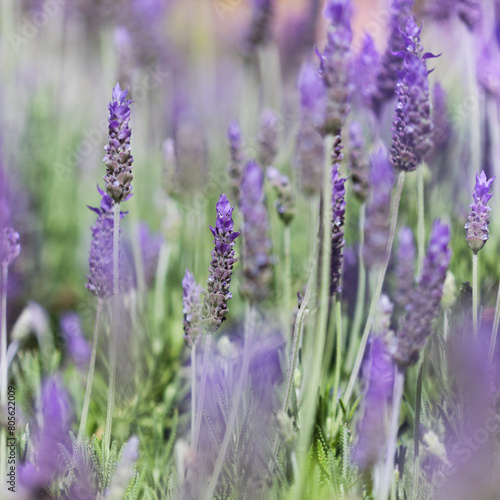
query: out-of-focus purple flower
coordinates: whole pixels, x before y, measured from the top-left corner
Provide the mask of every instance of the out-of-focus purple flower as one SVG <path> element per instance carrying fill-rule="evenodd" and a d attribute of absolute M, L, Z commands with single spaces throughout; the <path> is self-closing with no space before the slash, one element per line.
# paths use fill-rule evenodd
<path fill-rule="evenodd" d="M 108 106 L 109 112 L 109 133 L 108 144 L 105 146 L 106 154 L 103 159 L 106 165 L 107 172 L 104 178 L 108 195 L 117 203 L 119 203 L 127 198 L 131 193 L 131 181 L 133 180 L 132 169 L 133 158 L 130 152 L 131 150 L 130 142 L 131 130 L 129 126 L 130 114 L 131 114 L 130 105 L 132 101 L 126 99 L 128 90 L 122 91 L 118 82 L 113 90 L 112 99 Z"/>
<path fill-rule="evenodd" d="M 140 245 L 142 261 L 142 268 L 145 284 L 150 287 L 153 285 L 156 275 L 157 265 L 161 247 L 164 241 L 163 236 L 159 233 L 153 233 L 146 223 L 139 223 L 137 230 L 137 235 Z"/>
<path fill-rule="evenodd" d="M 362 127 L 358 122 L 353 121 L 349 129 L 350 135 L 348 163 L 351 173 L 352 184 L 354 193 L 361 202 L 365 201 L 369 194 L 370 190 L 370 181 L 369 177 L 370 163 L 369 156 L 366 151 Z"/>
<path fill-rule="evenodd" d="M 446 100 L 446 93 L 442 86 L 438 83 L 435 83 L 433 90 L 433 108 L 432 112 L 433 124 L 433 132 L 432 141 L 434 148 L 434 153 L 441 151 L 445 151 L 450 139 L 452 132 L 452 128 Z"/>
<path fill-rule="evenodd" d="M 257 136 L 257 140 L 259 148 L 258 153 L 259 162 L 266 168 L 271 165 L 272 165 L 277 154 L 278 148 L 278 118 L 274 111 L 270 109 L 265 109 L 260 116 L 259 129 Z"/>
<path fill-rule="evenodd" d="M 349 99 L 351 92 L 351 53 L 350 46 L 352 37 L 351 22 L 352 9 L 350 0 L 329 0 L 326 6 L 325 14 L 330 24 L 328 30 L 326 47 L 322 54 L 318 52 L 320 59 L 320 72 L 326 88 L 326 97 L 325 120 L 322 128 L 323 132 L 338 135 L 349 111 Z"/>
<path fill-rule="evenodd" d="M 285 346 L 284 338 L 278 329 L 269 325 L 269 320 L 252 325 L 250 333 L 252 340 L 248 352 L 244 351 L 238 341 L 239 331 L 230 336 L 223 336 L 218 342 L 213 354 L 211 372 L 207 380 L 204 417 L 200 434 L 198 455 L 201 463 L 199 476 L 193 475 L 192 493 L 196 499 L 202 496 L 200 492 L 206 490 L 208 476 L 212 470 L 220 451 L 220 444 L 227 429 L 228 416 L 236 398 L 235 392 L 239 389 L 241 370 L 245 364 L 243 356 L 248 356 L 248 374 L 243 380 L 243 392 L 240 403 L 245 417 L 243 424 L 233 431 L 225 461 L 217 486 L 215 496 L 224 498 L 237 486 L 239 498 L 254 498 L 256 492 L 263 493 L 258 484 L 258 480 L 262 477 L 264 464 L 263 457 L 269 457 L 272 452 L 273 441 L 270 437 L 275 435 L 277 424 L 275 416 L 280 406 L 279 391 L 283 383 L 282 367 L 280 362 Z M 229 464 L 241 470 L 246 473 L 238 477 L 230 472 Z"/>
<path fill-rule="evenodd" d="M 238 260 L 233 249 L 235 240 L 241 234 L 233 230 L 234 224 L 232 218 L 232 213 L 235 207 L 232 207 L 225 194 L 222 194 L 216 206 L 217 216 L 215 227 L 210 226 L 214 239 L 215 248 L 212 252 L 212 259 L 209 270 L 209 276 L 207 282 L 207 291 L 205 300 L 203 306 L 203 316 L 209 331 L 213 332 L 217 330 L 225 319 L 228 311 L 228 307 L 227 303 L 232 297 L 230 290 L 233 266 Z"/>
<path fill-rule="evenodd" d="M 293 187 L 287 175 L 283 174 L 276 167 L 268 167 L 267 172 L 267 177 L 275 189 L 278 196 L 278 198 L 275 203 L 278 215 L 283 222 L 287 225 L 292 221 L 295 215 L 295 199 Z"/>
<path fill-rule="evenodd" d="M 250 24 L 248 33 L 245 40 L 244 49 L 248 55 L 252 55 L 259 46 L 266 43 L 271 37 L 271 25 L 273 18 L 275 0 L 252 0 L 252 18 Z"/>
<path fill-rule="evenodd" d="M 162 182 L 164 191 L 171 196 L 174 197 L 179 194 L 180 189 L 179 182 L 179 175 L 175 150 L 175 143 L 173 138 L 169 137 L 164 140 L 162 147 L 163 155 L 163 161 Z"/>
<path fill-rule="evenodd" d="M 207 165 L 208 157 L 208 148 L 205 131 L 204 127 L 196 111 L 188 105 L 179 101 L 174 112 L 173 134 L 178 177 L 181 190 L 186 193 L 190 193 L 194 190 L 200 190 L 206 186 L 208 175 Z"/>
<path fill-rule="evenodd" d="M 445 279 L 452 252 L 448 246 L 450 242 L 450 227 L 436 219 L 434 223 L 427 253 L 422 266 L 422 272 L 417 286 L 412 293 L 411 301 L 407 306 L 408 315 L 397 337 L 397 344 L 394 357 L 400 367 L 405 368 L 415 364 L 418 360 L 420 351 L 425 345 L 426 339 L 432 332 L 432 324 L 439 312 Z"/>
<path fill-rule="evenodd" d="M 241 131 L 239 123 L 235 120 L 230 123 L 227 132 L 227 136 L 229 141 L 230 151 L 230 161 L 228 165 L 227 170 L 230 180 L 231 191 L 234 202 L 239 203 L 240 195 L 240 189 L 241 179 L 245 163 L 245 157 L 242 148 Z"/>
<path fill-rule="evenodd" d="M 470 31 L 474 31 L 481 21 L 482 13 L 480 3 L 476 0 L 439 0 L 437 1 L 430 2 L 430 6 L 424 11 L 438 21 L 442 21 L 450 19 L 456 16 L 465 24 Z"/>
<path fill-rule="evenodd" d="M 402 34 L 406 44 L 404 55 L 403 69 L 397 87 L 398 100 L 392 128 L 393 136 L 391 151 L 391 162 L 396 169 L 406 171 L 414 171 L 422 161 L 426 154 L 430 152 L 433 146 L 432 141 L 433 124 L 431 116 L 431 106 L 429 94 L 428 72 L 425 60 L 433 55 L 428 53 L 424 54 L 420 41 L 421 28 L 417 26 L 413 18 L 409 17 L 406 23 L 405 30 Z"/>
<path fill-rule="evenodd" d="M 183 295 L 184 330 L 185 333 L 184 338 L 190 347 L 197 342 L 201 334 L 201 286 L 197 284 L 193 274 L 186 269 L 185 275 L 182 281 Z"/>
<path fill-rule="evenodd" d="M 10 227 L 0 228 L 1 233 L 0 238 L 0 264 L 10 266 L 19 255 L 21 250 L 21 247 L 19 241 L 21 236 Z"/>
<path fill-rule="evenodd" d="M 354 91 L 353 98 L 360 96 L 364 105 L 372 107 L 372 99 L 377 91 L 377 77 L 380 64 L 380 55 L 377 50 L 373 39 L 369 34 L 365 34 L 362 47 L 360 51 L 354 59 L 352 74 Z"/>
<path fill-rule="evenodd" d="M 58 376 L 52 376 L 43 382 L 38 411 L 40 418 L 35 418 L 33 424 L 31 458 L 19 468 L 19 480 L 22 485 L 29 490 L 35 492 L 48 485 L 55 476 L 61 472 L 60 448 L 59 444 L 67 444 L 69 440 L 69 434 L 72 416 L 70 401 L 61 381 Z"/>
<path fill-rule="evenodd" d="M 340 283 L 342 272 L 342 252 L 345 245 L 344 235 L 345 199 L 345 185 L 346 179 L 341 177 L 339 171 L 339 165 L 343 158 L 340 136 L 337 136 L 333 151 L 333 162 L 331 175 L 332 181 L 332 195 L 331 199 L 332 209 L 331 246 L 330 281 L 330 295 L 341 292 Z"/>
<path fill-rule="evenodd" d="M 500 50 L 499 46 L 491 42 L 485 43 L 477 62 L 477 76 L 479 84 L 486 93 L 500 100 Z"/>
<path fill-rule="evenodd" d="M 465 225 L 466 233 L 466 241 L 473 252 L 476 253 L 483 248 L 489 237 L 490 212 L 491 210 L 488 203 L 492 196 L 489 192 L 491 185 L 496 177 L 487 179 L 485 172 L 481 170 L 481 174 L 476 174 L 476 181 L 473 193 L 474 202 L 469 206 L 470 210 L 468 221 Z"/>
<path fill-rule="evenodd" d="M 243 271 L 244 277 L 242 285 L 242 293 L 252 302 L 258 302 L 264 300 L 269 292 L 269 286 L 272 276 L 271 242 L 267 234 L 269 227 L 267 210 L 264 201 L 264 194 L 263 190 L 264 176 L 262 169 L 255 161 L 250 160 L 246 165 L 242 180 L 241 191 L 240 207 L 244 222 L 243 229 L 244 242 L 243 253 Z"/>
<path fill-rule="evenodd" d="M 400 309 L 404 311 L 411 300 L 412 293 L 414 288 L 415 266 L 415 260 L 416 254 L 412 230 L 408 227 L 403 227 L 399 234 L 399 244 L 397 254 L 397 260 L 395 272 L 396 276 L 396 281 L 394 298 L 395 302 Z"/>
<path fill-rule="evenodd" d="M 60 327 L 69 353 L 73 361 L 78 368 L 82 370 L 88 368 L 88 364 L 91 356 L 91 348 L 84 335 L 82 329 L 79 316 L 73 312 L 67 312 L 60 318 Z"/>
<path fill-rule="evenodd" d="M 357 443 L 354 450 L 354 460 L 359 466 L 361 470 L 367 470 L 377 462 L 381 457 L 384 449 L 386 429 L 385 423 L 386 407 L 390 402 L 393 390 L 395 366 L 385 342 L 381 335 L 371 339 L 370 351 L 363 368 L 363 377 L 366 383 L 365 395 L 363 405 L 364 409 L 363 416 L 357 425 Z"/>
<path fill-rule="evenodd" d="M 89 275 L 87 275 L 87 281 L 86 288 L 93 294 L 101 298 L 105 298 L 113 295 L 113 237 L 114 215 L 114 203 L 108 194 L 97 187 L 98 191 L 101 196 L 101 203 L 99 208 L 91 207 L 87 207 L 98 215 L 96 222 L 91 229 L 92 233 L 91 247 L 89 258 Z M 126 213 L 121 212 L 120 215 L 122 219 Z"/>
<path fill-rule="evenodd" d="M 300 128 L 297 137 L 295 155 L 295 165 L 298 171 L 299 184 L 304 193 L 309 196 L 320 193 L 323 179 L 324 147 L 324 142 L 316 127 L 324 121 L 325 86 L 312 63 L 306 62 L 302 68 L 299 80 L 299 85 L 301 108 Z"/>
<path fill-rule="evenodd" d="M 376 91 L 372 98 L 373 108 L 376 114 L 380 115 L 383 105 L 394 98 L 396 94 L 396 87 L 398 80 L 398 73 L 402 70 L 403 61 L 401 54 L 406 48 L 401 32 L 404 29 L 407 18 L 411 15 L 413 0 L 393 0 L 391 6 L 391 16 L 389 28 L 390 32 L 387 48 L 382 57 L 377 78 L 377 82 Z"/>
<path fill-rule="evenodd" d="M 118 80 L 126 87 L 130 87 L 132 84 L 132 78 L 134 67 L 132 38 L 128 29 L 123 26 L 118 26 L 115 30 L 113 40 L 115 48 L 118 54 Z"/>
<path fill-rule="evenodd" d="M 389 232 L 389 225 L 391 205 L 391 195 L 394 182 L 394 171 L 389 161 L 386 148 L 382 147 L 373 154 L 371 160 L 372 164 L 370 177 L 372 186 L 371 195 L 367 205 L 367 210 L 365 226 L 365 243 L 363 249 L 363 257 L 367 267 L 372 267 L 383 262 L 386 257 L 386 250 Z"/>

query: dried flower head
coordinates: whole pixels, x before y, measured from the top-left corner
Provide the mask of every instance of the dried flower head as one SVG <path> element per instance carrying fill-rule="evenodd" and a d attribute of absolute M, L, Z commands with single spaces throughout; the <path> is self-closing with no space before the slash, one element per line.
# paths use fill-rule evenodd
<path fill-rule="evenodd" d="M 103 159 L 106 165 L 107 172 L 104 178 L 107 193 L 115 202 L 119 203 L 127 198 L 132 193 L 131 181 L 133 180 L 132 169 L 133 158 L 131 154 L 130 138 L 131 132 L 129 125 L 130 116 L 131 112 L 130 105 L 132 101 L 126 99 L 128 90 L 121 91 L 119 83 L 113 88 L 112 99 L 108 106 L 109 112 L 109 133 L 108 144 L 105 146 L 106 154 Z"/>
<path fill-rule="evenodd" d="M 472 251 L 476 253 L 483 248 L 489 237 L 490 212 L 491 210 L 488 203 L 492 196 L 489 192 L 491 185 L 496 177 L 487 179 L 485 172 L 481 170 L 481 174 L 476 174 L 476 181 L 473 193 L 474 202 L 469 206 L 470 210 L 468 221 L 465 225 L 466 233 L 466 240 Z"/>
<path fill-rule="evenodd" d="M 228 311 L 227 304 L 232 295 L 229 289 L 234 265 L 238 260 L 233 249 L 234 245 L 234 240 L 241 234 L 233 230 L 234 224 L 232 218 L 232 213 L 235 207 L 232 207 L 225 194 L 222 194 L 216 206 L 217 216 L 215 227 L 210 226 L 211 231 L 214 236 L 214 241 L 215 246 L 212 252 L 212 259 L 209 270 L 209 276 L 207 282 L 207 290 L 205 300 L 203 306 L 203 318 L 207 326 L 208 331 L 212 332 L 216 331 L 224 320 Z"/>

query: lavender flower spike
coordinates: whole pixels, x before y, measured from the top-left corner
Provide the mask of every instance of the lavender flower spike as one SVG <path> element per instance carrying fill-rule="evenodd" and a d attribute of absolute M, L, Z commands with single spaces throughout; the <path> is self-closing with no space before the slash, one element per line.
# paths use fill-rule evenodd
<path fill-rule="evenodd" d="M 256 50 L 258 46 L 267 42 L 271 36 L 271 24 L 274 12 L 274 6 L 275 0 L 252 0 L 253 8 L 251 25 L 245 41 L 245 51 L 250 55 Z"/>
<path fill-rule="evenodd" d="M 18 233 L 14 231 L 14 229 L 10 227 L 5 227 L 2 232 L 0 242 L 0 264 L 10 266 L 19 255 L 21 248 L 19 241 L 20 237 Z"/>
<path fill-rule="evenodd" d="M 336 160 L 332 168 L 332 196 L 331 200 L 332 206 L 332 221 L 331 244 L 331 260 L 330 273 L 331 277 L 330 286 L 330 295 L 341 292 L 340 282 L 342 271 L 342 258 L 343 260 L 342 250 L 345 245 L 344 235 L 345 199 L 345 185 L 346 179 L 340 177 L 339 170 L 339 164 L 343 157 L 341 150 L 340 137 L 334 149 L 334 155 Z"/>
<path fill-rule="evenodd" d="M 406 50 L 402 73 L 397 88 L 398 99 L 393 124 L 393 140 L 391 150 L 391 162 L 396 169 L 406 171 L 414 171 L 433 147 L 432 140 L 433 126 L 428 78 L 429 71 L 427 70 L 425 60 L 430 57 L 436 57 L 431 54 L 424 54 L 420 39 L 421 28 L 416 25 L 412 17 L 407 20 L 405 30 L 402 34 L 406 44 Z"/>
<path fill-rule="evenodd" d="M 426 340 L 432 331 L 432 324 L 439 312 L 445 279 L 452 252 L 448 247 L 450 240 L 450 229 L 448 225 L 442 223 L 438 220 L 434 221 L 428 251 L 423 264 L 420 280 L 412 295 L 411 301 L 407 307 L 408 313 L 404 324 L 397 338 L 397 345 L 394 355 L 396 362 L 404 369 L 415 364 L 418 360 L 420 351 L 425 345 Z"/>
<path fill-rule="evenodd" d="M 184 337 L 187 343 L 191 346 L 197 342 L 200 335 L 201 319 L 201 286 L 197 284 L 193 274 L 188 270 L 186 269 L 185 275 L 182 281 L 183 295 L 184 330 L 185 334 Z"/>
<path fill-rule="evenodd" d="M 129 127 L 129 123 L 131 111 L 129 106 L 132 101 L 125 99 L 128 90 L 122 91 L 118 82 L 113 90 L 112 99 L 108 106 L 109 112 L 109 135 L 108 144 L 105 146 L 106 154 L 103 159 L 106 165 L 107 172 L 104 178 L 108 195 L 118 204 L 131 194 L 131 181 L 133 180 L 132 169 L 133 158 L 130 152 L 131 148 L 130 143 L 131 130 Z"/>
<path fill-rule="evenodd" d="M 394 298 L 396 303 L 403 312 L 410 303 L 414 286 L 415 266 L 415 261 L 416 253 L 413 234 L 409 227 L 405 227 L 401 229 L 399 236 L 399 245 L 397 255 L 397 262 L 395 271 L 396 275 L 396 288 Z"/>
<path fill-rule="evenodd" d="M 491 208 L 487 205 L 492 196 L 489 190 L 496 176 L 487 179 L 485 172 L 483 170 L 480 174 L 476 174 L 476 182 L 473 194 L 474 202 L 469 206 L 470 210 L 468 221 L 465 225 L 466 233 L 466 241 L 473 252 L 476 253 L 483 248 L 489 237 L 490 212 Z"/>
<path fill-rule="evenodd" d="M 363 130 L 361 126 L 358 122 L 353 121 L 350 127 L 350 137 L 349 166 L 351 171 L 353 191 L 357 198 L 362 202 L 364 202 L 368 196 L 370 191 L 370 183 L 369 174 L 370 164 L 369 157 L 366 150 L 363 135 Z"/>
<path fill-rule="evenodd" d="M 228 312 L 227 305 L 228 300 L 232 298 L 231 292 L 229 291 L 232 275 L 233 266 L 238 260 L 233 249 L 234 245 L 234 241 L 241 233 L 233 231 L 234 224 L 232 218 L 232 213 L 234 209 L 230 204 L 225 194 L 222 194 L 216 206 L 217 216 L 215 228 L 210 226 L 214 239 L 215 248 L 212 252 L 212 259 L 209 270 L 209 276 L 207 282 L 207 293 L 203 307 L 203 314 L 209 333 L 215 332 L 226 318 L 225 316 Z"/>
<path fill-rule="evenodd" d="M 270 109 L 265 109 L 260 116 L 259 131 L 257 136 L 257 140 L 259 147 L 258 158 L 259 156 L 259 162 L 266 168 L 272 165 L 277 154 L 278 140 L 278 118 L 274 111 Z"/>
<path fill-rule="evenodd" d="M 247 163 L 242 179 L 240 204 L 244 222 L 243 230 L 244 240 L 243 258 L 244 262 L 244 278 L 242 286 L 242 293 L 252 302 L 259 302 L 267 298 L 269 285 L 272 275 L 271 242 L 267 235 L 268 227 L 268 215 L 266 209 L 263 190 L 264 176 L 261 168 L 256 162 L 251 160 Z"/>
<path fill-rule="evenodd" d="M 234 200 L 239 204 L 240 192 L 240 185 L 245 161 L 242 149 L 241 131 L 239 123 L 235 120 L 230 123 L 227 132 L 227 136 L 229 141 L 230 151 L 230 162 L 227 167 L 227 172 L 230 178 L 231 194 Z"/>
<path fill-rule="evenodd" d="M 105 298 L 113 295 L 113 249 L 114 203 L 110 196 L 103 191 L 97 188 L 102 197 L 100 206 L 99 208 L 87 207 L 98 215 L 96 222 L 92 228 L 92 236 L 90 253 L 89 258 L 89 273 L 87 280 L 86 288 L 93 294 L 101 298 Z M 125 214 L 121 211 L 120 215 L 121 219 Z"/>
<path fill-rule="evenodd" d="M 323 54 L 318 53 L 320 60 L 320 71 L 327 90 L 326 114 L 323 132 L 338 135 L 350 108 L 348 103 L 351 91 L 351 53 L 350 46 L 352 37 L 351 24 L 351 13 L 352 9 L 350 0 L 328 0 L 325 14 L 330 23 L 327 35 L 327 44 Z"/>

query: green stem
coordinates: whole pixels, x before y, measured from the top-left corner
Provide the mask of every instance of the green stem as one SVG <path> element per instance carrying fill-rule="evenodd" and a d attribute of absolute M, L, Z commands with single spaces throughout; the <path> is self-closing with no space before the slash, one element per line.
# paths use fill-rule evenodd
<path fill-rule="evenodd" d="M 380 486 L 379 494 L 375 496 L 379 500 L 386 500 L 391 489 L 391 485 L 394 467 L 394 459 L 397 443 L 397 436 L 400 412 L 403 394 L 405 376 L 405 372 L 396 367 L 395 372 L 395 377 L 391 418 L 387 443 L 385 465 Z"/>
<path fill-rule="evenodd" d="M 159 327 L 164 317 L 165 305 L 164 306 L 165 298 L 165 287 L 171 251 L 171 245 L 165 241 L 161 247 L 157 267 L 154 297 L 154 312 L 155 324 Z"/>
<path fill-rule="evenodd" d="M 491 341 L 489 351 L 489 356 L 491 362 L 494 356 L 495 349 L 497 336 L 499 327 L 500 319 L 500 283 L 499 285 L 496 303 L 494 319 L 492 331 Z"/>
<path fill-rule="evenodd" d="M 78 442 L 81 443 L 85 433 L 91 394 L 92 390 L 94 372 L 99 332 L 99 326 L 103 300 L 99 296 L 97 304 L 97 308 L 94 331 L 93 338 L 92 350 L 87 381 L 85 396 L 79 429 L 78 436 Z"/>
<path fill-rule="evenodd" d="M 332 191 L 331 168 L 334 137 L 329 135 L 325 140 L 325 164 L 324 169 L 322 215 L 323 226 L 320 300 L 319 311 L 315 329 L 316 335 L 314 342 L 312 363 L 309 369 L 309 380 L 307 385 L 308 389 L 305 393 L 304 401 L 301 407 L 302 415 L 302 429 L 299 439 L 298 451 L 302 453 L 301 462 L 303 466 L 299 468 L 302 472 L 306 471 L 305 462 L 307 455 L 307 449 L 314 426 L 314 417 L 316 410 L 316 402 L 322 370 L 322 360 L 324 351 L 329 308 L 331 240 L 331 195 Z M 306 478 L 304 472 L 299 477 L 294 493 L 294 498 L 303 498 L 303 489 Z"/>
<path fill-rule="evenodd" d="M 472 257 L 472 304 L 473 326 L 473 334 L 475 338 L 478 333 L 478 256 L 477 252 L 473 252 Z"/>
<path fill-rule="evenodd" d="M 389 236 L 386 251 L 386 257 L 381 267 L 380 272 L 375 291 L 372 297 L 368 317 L 365 326 L 355 362 L 343 400 L 346 405 L 352 394 L 357 377 L 360 369 L 371 328 L 375 313 L 379 302 L 383 284 L 389 261 L 394 239 L 398 216 L 399 206 L 406 172 L 402 171 L 399 175 L 394 199 Z"/>
<path fill-rule="evenodd" d="M 7 409 L 8 370 L 7 367 L 7 331 L 6 314 L 7 292 L 8 268 L 8 262 L 3 262 L 2 264 L 1 300 L 0 312 L 1 316 L 1 360 L 0 403 L 0 408 L 3 411 Z M 7 450 L 7 442 L 6 427 L 0 424 L 0 473 L 1 475 L 0 484 L 2 488 L 6 480 Z"/>
<path fill-rule="evenodd" d="M 420 471 L 419 460 L 419 450 L 420 428 L 421 399 L 422 387 L 423 360 L 424 356 L 424 351 L 422 357 L 419 363 L 416 392 L 414 425 L 414 446 L 413 479 L 413 488 L 412 499 L 417 500 Z"/>
<path fill-rule="evenodd" d="M 334 390 L 333 397 L 333 405 L 331 413 L 333 423 L 336 419 L 335 418 L 337 406 L 341 372 L 342 348 L 343 341 L 342 336 L 342 326 L 341 303 L 337 296 L 334 298 L 335 304 L 334 303 L 336 327 L 335 329 L 336 339 L 336 360 L 334 381 L 333 390 Z M 336 434 L 336 429 L 334 428 L 332 432 L 332 437 Z"/>
<path fill-rule="evenodd" d="M 283 287 L 283 297 L 284 319 L 285 334 L 288 345 L 290 345 L 291 338 L 290 325 L 290 315 L 291 311 L 290 304 L 292 293 L 291 271 L 292 267 L 291 258 L 291 234 L 290 227 L 287 223 L 284 228 L 283 236 L 284 260 Z"/>
<path fill-rule="evenodd" d="M 205 500 L 211 500 L 213 496 L 222 469 L 229 445 L 230 441 L 233 437 L 233 431 L 235 426 L 241 400 L 245 383 L 248 378 L 248 373 L 251 354 L 252 336 L 255 330 L 254 325 L 254 309 L 252 305 L 248 305 L 247 309 L 245 325 L 243 353 L 243 362 L 236 389 L 233 395 L 233 402 L 227 424 L 220 450 L 215 464 L 213 473 L 204 496 Z"/>
<path fill-rule="evenodd" d="M 358 279 L 356 303 L 353 322 L 351 330 L 348 351 L 346 359 L 345 368 L 349 370 L 352 368 L 353 359 L 358 345 L 358 339 L 365 305 L 366 285 L 366 270 L 363 257 L 364 234 L 364 230 L 366 215 L 366 203 L 363 203 L 360 208 L 359 219 L 359 238 L 358 261 Z"/>
<path fill-rule="evenodd" d="M 208 371 L 208 367 L 210 360 L 212 345 L 212 333 L 206 332 L 205 343 L 202 366 L 202 377 L 200 383 L 199 392 L 194 431 L 192 438 L 192 449 L 196 452 L 201 424 L 204 401 L 206 382 Z"/>
<path fill-rule="evenodd" d="M 192 346 L 191 353 L 191 447 L 193 448 L 194 433 L 196 422 L 196 342 L 194 342 Z"/>
<path fill-rule="evenodd" d="M 109 459 L 113 415 L 114 409 L 115 391 L 118 341 L 119 325 L 118 297 L 119 293 L 119 248 L 120 226 L 120 203 L 115 203 L 114 208 L 113 243 L 113 306 L 112 335 L 110 349 L 110 368 L 108 392 L 107 410 L 103 446 L 106 459 Z"/>
<path fill-rule="evenodd" d="M 424 192 L 424 176 L 423 171 L 424 165 L 421 165 L 417 170 L 417 188 L 418 210 L 417 236 L 418 240 L 417 245 L 418 258 L 417 265 L 417 277 L 420 277 L 423 261 L 425 257 L 425 215 Z"/>

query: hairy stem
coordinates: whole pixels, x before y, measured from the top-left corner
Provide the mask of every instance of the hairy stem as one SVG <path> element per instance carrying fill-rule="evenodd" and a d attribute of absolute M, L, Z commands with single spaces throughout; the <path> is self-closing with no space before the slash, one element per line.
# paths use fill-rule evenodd
<path fill-rule="evenodd" d="M 194 433 L 196 422 L 196 342 L 192 344 L 191 355 L 191 447 L 193 448 Z"/>
<path fill-rule="evenodd" d="M 93 340 L 92 350 L 89 368 L 85 395 L 78 435 L 78 442 L 81 443 L 86 430 L 86 426 L 91 395 L 92 389 L 94 372 L 99 332 L 100 317 L 102 309 L 102 298 L 98 298 Z"/>
<path fill-rule="evenodd" d="M 200 383 L 194 430 L 192 438 L 192 449 L 196 452 L 201 424 L 204 401 L 206 382 L 210 360 L 212 345 L 212 333 L 206 332 L 202 366 L 202 375 Z"/>
<path fill-rule="evenodd" d="M 365 305 L 366 285 L 366 270 L 363 257 L 364 233 L 364 228 L 366 216 L 366 203 L 363 203 L 360 208 L 359 219 L 359 238 L 358 261 L 358 278 L 356 302 L 354 317 L 350 334 L 350 340 L 345 365 L 346 370 L 350 370 L 352 366 L 353 360 L 358 344 L 358 339 Z"/>
<path fill-rule="evenodd" d="M 365 326 L 355 362 L 343 400 L 347 405 L 352 394 L 360 369 L 375 313 L 379 302 L 383 284 L 387 269 L 394 240 L 398 216 L 399 206 L 406 172 L 402 171 L 399 175 L 394 199 L 389 236 L 386 251 L 386 257 L 382 265 L 374 294 L 373 294 L 370 306 L 369 313 Z"/>
<path fill-rule="evenodd" d="M 415 410 L 414 427 L 414 450 L 413 473 L 413 486 L 412 499 L 417 500 L 420 471 L 419 453 L 420 433 L 420 420 L 421 404 L 422 382 L 423 365 L 424 351 L 422 357 L 419 363 L 416 392 Z"/>
<path fill-rule="evenodd" d="M 298 449 L 301 453 L 300 462 L 303 466 L 298 468 L 303 472 L 299 477 L 294 492 L 294 498 L 303 498 L 303 489 L 306 478 L 304 473 L 306 469 L 304 465 L 307 457 L 307 449 L 314 426 L 313 422 L 316 409 L 316 401 L 321 375 L 329 308 L 331 240 L 331 229 L 332 210 L 331 203 L 332 189 L 331 168 L 334 137 L 329 135 L 325 140 L 325 159 L 323 189 L 322 218 L 323 233 L 322 238 L 321 281 L 319 310 L 315 330 L 316 337 L 314 342 L 312 363 L 308 369 L 309 373 L 309 378 L 303 404 L 301 405 L 302 419 L 302 431 L 299 437 Z"/>
<path fill-rule="evenodd" d="M 233 433 L 237 417 L 245 383 L 248 379 L 248 375 L 251 353 L 252 335 L 255 330 L 254 325 L 254 309 L 252 305 L 248 305 L 247 309 L 245 325 L 243 355 L 243 362 L 241 370 L 233 397 L 233 402 L 227 424 L 220 450 L 215 464 L 213 473 L 204 498 L 208 500 L 212 499 L 226 456 L 230 441 L 233 437 Z"/>
<path fill-rule="evenodd" d="M 495 349 L 498 332 L 500 320 L 500 283 L 499 285 L 496 303 L 494 319 L 492 330 L 491 341 L 490 343 L 489 354 L 490 361 L 492 361 L 494 356 Z"/>
<path fill-rule="evenodd" d="M 119 313 L 118 309 L 119 291 L 119 248 L 120 226 L 120 203 L 115 203 L 114 208 L 113 243 L 113 308 L 112 329 L 110 351 L 110 368 L 108 392 L 107 410 L 103 445 L 105 457 L 109 458 L 115 394 L 118 336 L 119 332 Z"/>
<path fill-rule="evenodd" d="M 1 321 L 1 356 L 0 398 L 0 408 L 6 411 L 7 401 L 8 376 L 7 361 L 7 333 L 6 314 L 7 292 L 8 268 L 8 263 L 3 261 L 2 266 L 1 297 L 0 296 L 1 303 L 0 307 Z M 0 473 L 1 475 L 0 484 L 3 488 L 6 476 L 7 454 L 6 427 L 0 424 Z"/>
<path fill-rule="evenodd" d="M 473 328 L 473 334 L 475 338 L 478 333 L 478 256 L 477 252 L 473 252 L 472 257 L 472 306 Z"/>
<path fill-rule="evenodd" d="M 290 299 L 292 295 L 291 268 L 292 270 L 291 255 L 291 234 L 290 227 L 287 223 L 284 228 L 283 238 L 284 238 L 283 244 L 284 248 L 284 262 L 283 285 L 283 297 L 284 319 L 284 325 L 287 344 L 290 345 L 291 340 L 290 323 L 290 315 L 291 311 L 290 304 Z"/>
<path fill-rule="evenodd" d="M 417 199 L 418 208 L 417 212 L 418 216 L 417 229 L 417 253 L 418 257 L 417 264 L 417 277 L 420 277 L 423 261 L 425 257 L 425 215 L 424 192 L 424 183 L 423 164 L 417 170 Z"/>
<path fill-rule="evenodd" d="M 388 436 L 387 443 L 385 465 L 379 493 L 376 497 L 379 500 L 386 500 L 391 490 L 391 486 L 394 467 L 394 460 L 397 443 L 397 436 L 400 412 L 403 394 L 405 375 L 404 371 L 396 368 L 392 407 L 392 411 Z"/>

